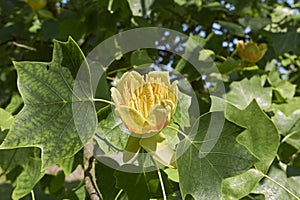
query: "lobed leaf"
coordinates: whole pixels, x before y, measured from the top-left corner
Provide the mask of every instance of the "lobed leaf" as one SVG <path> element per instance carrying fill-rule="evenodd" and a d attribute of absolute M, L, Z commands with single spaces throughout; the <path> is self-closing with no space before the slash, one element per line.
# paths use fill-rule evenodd
<path fill-rule="evenodd" d="M 266 114 L 261 109 L 255 101 L 251 102 L 244 110 L 240 110 L 224 100 L 217 97 L 212 97 L 212 104 L 211 111 L 226 111 L 226 118 L 234 123 L 246 128 L 237 138 L 237 141 L 248 149 L 259 161 L 254 164 L 256 169 L 251 169 L 244 173 L 228 179 L 225 179 L 222 185 L 222 192 L 225 197 L 232 198 L 230 197 L 238 198 L 242 198 L 251 192 L 262 178 L 262 174 L 267 172 L 275 157 L 276 156 L 279 144 L 279 135 L 275 126 Z"/>
<path fill-rule="evenodd" d="M 3 130 L 10 129 L 11 126 L 14 120 L 14 117 L 7 111 L 1 108 L 0 109 L 0 131 Z"/>
<path fill-rule="evenodd" d="M 13 125 L 1 146 L 2 149 L 9 149 L 23 147 L 39 147 L 42 151 L 42 169 L 56 163 L 65 158 L 72 156 L 79 151 L 92 135 L 96 124 L 96 116 L 93 102 L 89 98 L 82 99 L 83 95 L 74 93 L 73 87 L 74 79 L 72 76 L 84 60 L 78 60 L 83 53 L 71 38 L 65 43 L 55 41 L 53 56 L 53 60 L 51 63 L 33 62 L 15 62 L 14 65 L 16 67 L 18 75 L 18 87 L 21 95 L 24 101 L 24 107 L 17 116 Z M 82 130 L 86 130 L 83 135 L 79 135 L 78 130 L 79 125 Z M 82 119 L 80 123 L 75 125 L 74 118 L 78 118 Z M 88 90 L 85 94 L 88 98 L 92 95 Z M 72 110 L 72 104 L 76 104 L 75 109 Z"/>
<path fill-rule="evenodd" d="M 219 121 L 224 117 L 222 112 L 215 112 L 206 114 L 200 117 L 193 127 L 197 132 L 194 138 L 188 137 L 179 143 L 176 153 L 178 154 L 184 151 L 183 155 L 179 157 L 177 163 L 179 175 L 179 183 L 183 198 L 190 194 L 196 199 L 221 199 L 222 195 L 221 190 L 221 184 L 224 179 L 230 177 L 243 173 L 251 167 L 257 160 L 254 156 L 249 153 L 247 149 L 236 141 L 236 137 L 244 130 L 242 128 L 226 120 L 219 136 L 216 133 L 221 125 L 211 124 L 212 119 Z M 213 135 L 211 139 L 206 139 L 206 133 Z M 207 152 L 210 147 L 211 151 Z"/>
<path fill-rule="evenodd" d="M 240 109 L 243 109 L 248 106 L 253 99 L 255 99 L 260 107 L 263 109 L 267 109 L 271 106 L 272 90 L 271 88 L 265 88 L 263 87 L 264 81 L 261 77 L 257 76 L 255 76 L 248 80 L 246 78 L 241 81 L 237 82 L 233 82 L 230 86 L 230 90 L 226 95 L 226 100 L 233 105 Z"/>
<path fill-rule="evenodd" d="M 30 193 L 32 189 L 39 180 L 43 177 L 44 173 L 44 171 L 41 171 L 41 160 L 39 159 L 31 158 L 25 167 L 24 171 L 17 177 L 16 183 L 16 187 L 13 192 L 12 194 L 12 198 L 15 199 L 19 199 L 25 196 Z"/>

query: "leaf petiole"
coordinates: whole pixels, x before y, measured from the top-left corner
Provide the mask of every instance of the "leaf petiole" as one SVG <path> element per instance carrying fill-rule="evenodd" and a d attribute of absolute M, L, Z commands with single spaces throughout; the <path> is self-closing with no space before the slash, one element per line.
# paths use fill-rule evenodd
<path fill-rule="evenodd" d="M 116 196 L 114 200 L 118 200 L 122 193 L 123 193 L 123 189 L 122 188 Z"/>
<path fill-rule="evenodd" d="M 101 102 L 113 105 L 116 105 L 114 103 L 108 100 L 102 99 L 93 99 L 94 102 Z"/>
<path fill-rule="evenodd" d="M 32 200 L 35 200 L 35 195 L 33 190 L 31 190 L 31 194 Z"/>

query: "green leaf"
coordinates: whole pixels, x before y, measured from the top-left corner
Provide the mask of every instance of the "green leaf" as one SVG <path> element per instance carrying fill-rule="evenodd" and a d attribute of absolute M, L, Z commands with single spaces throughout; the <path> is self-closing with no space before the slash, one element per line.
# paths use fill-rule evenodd
<path fill-rule="evenodd" d="M 249 80 L 245 78 L 242 81 L 234 82 L 230 85 L 230 89 L 231 89 L 226 95 L 226 100 L 233 105 L 239 108 L 239 109 L 243 109 L 248 106 L 253 99 L 255 99 L 260 107 L 263 109 L 267 109 L 271 106 L 272 90 L 271 88 L 263 88 L 264 82 L 263 78 L 262 78 L 258 76 L 254 76 Z"/>
<path fill-rule="evenodd" d="M 203 49 L 199 51 L 198 61 L 199 59 L 199 61 L 210 62 L 212 58 L 213 61 L 215 57 L 215 55 L 214 51 L 207 49 Z"/>
<path fill-rule="evenodd" d="M 81 39 L 81 37 L 85 34 L 87 26 L 86 25 L 80 15 L 75 15 L 68 18 L 62 18 L 64 19 L 60 21 L 59 28 L 58 33 L 59 31 L 59 37 L 62 38 L 66 38 L 71 35 L 71 36 L 77 40 Z"/>
<path fill-rule="evenodd" d="M 255 169 L 250 169 L 244 173 L 237 176 L 225 179 L 222 183 L 222 191 L 223 199 L 240 199 L 245 196 L 249 194 L 256 186 L 263 177 L 263 174 L 259 171 Z"/>
<path fill-rule="evenodd" d="M 179 137 L 178 136 L 178 129 L 179 129 L 178 125 L 171 123 L 173 124 L 170 124 L 161 131 L 161 133 L 165 139 L 166 139 L 169 146 L 174 150 L 175 150 L 177 145 L 180 141 Z"/>
<path fill-rule="evenodd" d="M 172 168 L 168 167 L 170 168 L 167 168 L 164 170 L 166 174 L 167 174 L 169 179 L 175 182 L 179 183 L 179 178 L 178 169 Z"/>
<path fill-rule="evenodd" d="M 296 89 L 296 85 L 291 84 L 290 82 L 285 80 L 281 80 L 279 76 L 280 76 L 279 71 L 273 71 L 269 73 L 268 80 L 271 85 L 272 86 L 274 91 L 275 91 L 275 95 L 278 96 L 279 94 L 279 100 L 280 98 L 287 99 L 292 99 L 295 94 Z"/>
<path fill-rule="evenodd" d="M 175 4 L 176 3 L 181 6 L 195 6 L 200 7 L 202 5 L 202 1 L 200 0 L 175 0 Z"/>
<path fill-rule="evenodd" d="M 204 50 L 198 45 L 204 45 L 205 41 L 204 39 L 198 36 L 191 36 L 188 39 L 187 43 L 186 41 L 186 48 L 184 49 L 184 53 L 183 58 L 180 59 L 175 67 L 175 71 L 181 74 L 182 74 L 186 75 L 189 81 L 199 80 L 200 76 L 199 71 L 197 71 L 201 69 L 200 66 L 192 66 L 189 62 L 188 63 L 189 59 L 194 59 L 193 56 L 196 53 L 194 52 L 199 52 L 202 50 Z M 201 62 L 201 64 L 205 63 L 206 62 Z"/>
<path fill-rule="evenodd" d="M 65 158 L 70 157 L 80 150 L 92 135 L 94 131 L 96 123 L 96 115 L 93 102 L 91 100 L 92 94 L 88 93 L 90 87 L 82 87 L 87 91 L 77 91 L 85 94 L 75 94 L 73 90 L 73 79 L 68 67 L 74 72 L 84 60 L 80 62 L 78 56 L 82 54 L 76 43 L 71 38 L 65 43 L 55 42 L 53 54 L 53 60 L 51 63 L 33 62 L 14 62 L 18 75 L 18 85 L 20 93 L 24 101 L 24 107 L 17 116 L 14 123 L 1 147 L 3 149 L 8 149 L 22 147 L 39 147 L 42 151 L 42 169 L 56 163 Z M 75 118 L 82 120 L 75 126 L 74 120 Z M 79 138 L 78 127 L 82 131 Z M 74 55 L 74 62 L 71 60 Z M 74 99 L 71 98 L 74 94 Z"/>
<path fill-rule="evenodd" d="M 184 59 L 182 59 L 184 58 L 180 59 L 175 67 L 175 71 L 181 74 L 182 74 L 186 75 L 189 81 L 194 81 L 199 79 L 200 77 L 200 75 L 198 71 L 188 62 Z"/>
<path fill-rule="evenodd" d="M 145 50 L 138 50 L 134 51 L 131 55 L 130 60 L 131 64 L 137 66 L 145 64 L 152 64 L 154 62 L 152 58 L 149 56 L 147 51 Z"/>
<path fill-rule="evenodd" d="M 188 127 L 190 126 L 190 117 L 189 110 L 191 103 L 191 97 L 179 91 L 178 94 L 178 98 L 176 110 L 174 114 L 173 119 L 176 123 L 178 123 L 181 128 Z"/>
<path fill-rule="evenodd" d="M 139 150 L 140 148 L 140 142 L 141 138 L 137 137 L 135 137 L 131 135 L 131 137 L 130 135 L 127 141 L 126 146 L 124 150 L 126 150 L 123 153 L 123 160 L 124 162 L 128 162 L 130 159 L 134 157 Z"/>
<path fill-rule="evenodd" d="M 268 169 L 276 155 L 277 150 L 279 145 L 279 135 L 277 130 L 275 126 L 265 113 L 263 112 L 254 100 L 246 109 L 242 111 L 237 109 L 228 109 L 227 115 L 229 120 L 243 127 L 247 128 L 237 139 L 240 143 L 247 147 L 247 149 L 257 157 L 260 161 L 255 164 L 256 168 L 260 170 L 265 173 Z M 256 117 L 250 117 L 254 115 Z"/>
<path fill-rule="evenodd" d="M 80 199 L 85 199 L 86 197 L 86 191 L 84 186 L 81 186 L 79 189 L 75 188 L 78 189 L 74 192 L 77 198 Z"/>
<path fill-rule="evenodd" d="M 0 109 L 0 130 L 3 130 L 10 129 L 11 126 L 14 121 L 14 117 L 7 111 L 1 108 Z"/>
<path fill-rule="evenodd" d="M 107 82 L 107 75 L 104 69 L 99 63 L 93 62 L 89 62 L 89 64 L 90 70 L 92 74 L 91 79 L 93 90 L 96 91 L 95 94 L 95 98 L 102 99 L 106 99 L 104 100 L 110 101 L 111 99 L 109 88 Z M 101 121 L 101 118 L 105 116 L 105 115 L 106 114 L 102 115 L 104 113 L 98 113 L 99 109 L 106 107 L 109 109 L 107 110 L 111 110 L 110 106 L 111 105 L 103 102 L 96 102 L 96 105 L 95 105 L 97 112 L 98 117 L 99 115 L 99 121 Z M 106 109 L 102 110 L 105 114 L 105 110 Z"/>
<path fill-rule="evenodd" d="M 127 141 L 129 137 L 130 133 L 124 126 L 121 120 L 120 119 L 116 120 L 114 114 L 111 112 L 106 119 L 102 120 L 99 124 L 98 129 L 96 130 L 94 139 L 95 139 L 99 147 L 105 154 L 109 154 L 114 153 L 117 151 L 122 151 L 125 149 Z"/>
<path fill-rule="evenodd" d="M 210 49 L 214 51 L 216 55 L 220 55 L 227 56 L 228 54 L 225 48 L 220 48 L 220 45 L 221 47 L 223 43 L 226 38 L 225 34 L 219 35 L 213 32 L 209 34 L 205 40 L 206 42 L 204 48 L 206 49 Z M 207 14 L 209 14 L 208 12 Z"/>
<path fill-rule="evenodd" d="M 238 20 L 240 24 L 244 26 L 245 27 L 250 27 L 251 31 L 253 31 L 254 32 L 259 30 L 263 28 L 269 24 L 271 24 L 271 20 L 268 18 L 252 18 L 248 19 L 247 17 L 245 18 L 241 18 Z"/>
<path fill-rule="evenodd" d="M 59 64 L 61 65 L 59 66 L 67 67 L 70 71 L 72 75 L 73 79 L 75 79 L 77 75 L 79 69 L 85 60 L 85 57 L 83 53 L 77 43 L 70 37 L 69 37 L 67 42 L 63 42 L 55 40 L 54 41 L 54 46 L 52 62 L 54 65 Z M 50 66 L 51 68 L 51 63 Z"/>
<path fill-rule="evenodd" d="M 153 198 L 158 197 L 162 197 L 162 195 L 160 183 L 158 176 L 157 171 L 155 171 L 144 173 L 128 173 L 120 171 L 116 171 L 115 173 L 116 183 L 116 187 L 122 189 L 126 192 L 127 195 L 129 200 L 148 200 L 152 197 Z M 165 188 L 167 194 L 171 192 L 171 186 L 167 178 L 166 174 L 162 171 L 161 172 Z M 122 166 L 125 167 L 127 166 Z M 132 167 L 134 166 L 129 166 Z"/>
<path fill-rule="evenodd" d="M 297 155 L 299 156 L 295 157 L 295 159 L 293 161 L 293 166 L 297 167 L 299 170 L 300 166 L 300 157 L 298 153 Z"/>
<path fill-rule="evenodd" d="M 115 169 L 113 169 L 101 163 L 97 162 L 96 162 L 95 166 L 95 170 L 96 180 L 98 186 L 101 192 L 103 199 L 108 200 L 115 200 L 115 198 L 119 192 L 120 190 L 115 187 L 116 183 L 116 180 L 114 176 Z"/>
<path fill-rule="evenodd" d="M 268 176 L 262 183 L 255 191 L 255 193 L 259 193 L 264 194 L 266 199 L 300 199 L 300 177 L 298 176 L 287 177 L 286 173 L 285 171 L 274 166 L 269 170 Z"/>
<path fill-rule="evenodd" d="M 296 149 L 300 149 L 300 116 L 299 112 L 295 112 L 299 115 L 297 115 L 294 117 L 297 121 L 294 122 L 290 128 L 291 129 L 286 130 L 284 139 L 281 141 L 287 143 L 294 147 Z M 291 124 L 291 122 L 287 122 L 287 124 Z M 290 120 L 292 121 L 294 121 L 294 119 Z M 290 117 L 288 118 L 290 119 Z"/>
<path fill-rule="evenodd" d="M 6 174 L 10 172 L 13 169 L 18 166 L 18 165 L 23 166 L 27 163 L 30 157 L 31 156 L 32 156 L 33 149 L 31 148 L 19 148 L 21 149 L 2 150 L 0 150 L 0 158 L 1 156 L 0 163 L 0 167 L 4 170 L 3 173 Z"/>
<path fill-rule="evenodd" d="M 292 115 L 295 111 L 300 110 L 300 106 L 299 108 L 300 102 L 300 97 L 295 97 L 291 99 L 289 99 L 285 102 L 287 103 L 277 104 L 272 104 L 272 108 L 276 111 L 279 110 L 285 114 L 287 116 Z"/>
<path fill-rule="evenodd" d="M 300 149 L 300 121 L 299 119 L 296 125 L 291 131 L 291 133 L 286 140 L 286 143 L 290 144 L 292 146 L 297 149 Z"/>
<path fill-rule="evenodd" d="M 237 138 L 238 142 L 244 145 L 251 153 L 257 157 L 260 161 L 255 164 L 258 169 L 265 173 L 268 169 L 276 155 L 279 144 L 279 135 L 277 130 L 275 126 L 268 116 L 263 112 L 256 101 L 252 101 L 244 110 L 241 110 L 228 103 L 222 99 L 212 96 L 212 104 L 211 111 L 226 111 L 226 119 L 238 125 L 246 128 L 246 130 Z"/>
<path fill-rule="evenodd" d="M 12 96 L 11 100 L 10 101 L 10 102 L 5 109 L 7 112 L 8 110 L 8 112 L 13 114 L 19 110 L 23 102 L 22 98 L 18 93 L 14 93 Z"/>
<path fill-rule="evenodd" d="M 287 135 L 293 133 L 292 129 L 300 119 L 300 113 L 299 109 L 298 111 L 296 110 L 293 114 L 286 116 L 281 110 L 277 110 L 272 118 L 273 121 L 276 125 L 280 133 L 281 134 L 286 136 Z"/>
<path fill-rule="evenodd" d="M 62 169 L 65 175 L 67 176 L 71 174 L 74 169 L 73 170 L 74 157 L 69 157 L 71 158 L 67 158 L 63 160 L 59 163 L 59 165 Z"/>
<path fill-rule="evenodd" d="M 44 9 L 40 9 L 42 10 L 38 10 L 37 13 L 42 17 L 48 19 L 56 20 L 57 19 L 53 16 L 52 12 L 49 12 L 51 11 Z"/>
<path fill-rule="evenodd" d="M 149 27 L 151 26 L 148 22 L 146 18 L 138 16 L 133 16 L 131 19 L 131 23 L 136 27 Z"/>
<path fill-rule="evenodd" d="M 224 122 L 223 129 L 219 130 L 218 129 L 222 128 L 222 124 L 210 126 L 211 120 L 212 119 L 222 123 L 224 115 L 222 112 L 215 112 L 206 114 L 200 117 L 193 128 L 197 133 L 193 139 L 188 137 L 179 143 L 176 153 L 179 154 L 184 151 L 183 155 L 177 159 L 177 163 L 179 174 L 179 183 L 182 193 L 183 199 L 189 194 L 193 196 L 194 199 L 221 199 L 221 184 L 224 179 L 245 172 L 258 160 L 249 153 L 245 147 L 236 142 L 236 138 L 243 130 L 242 128 L 226 120 Z M 211 139 L 206 138 L 209 132 Z M 219 138 L 217 135 L 219 131 L 221 131 Z M 212 149 L 207 153 L 207 149 Z"/>
<path fill-rule="evenodd" d="M 0 129 L 0 144 L 3 142 L 8 132 L 8 130 L 1 131 Z"/>
<path fill-rule="evenodd" d="M 142 3 L 138 0 L 127 0 L 130 6 L 131 11 L 134 16 L 139 16 L 144 17 L 146 15 L 150 16 L 152 9 L 152 4 L 156 1 L 152 0 L 145 1 Z"/>
<path fill-rule="evenodd" d="M 143 138 L 140 140 L 140 144 L 146 151 L 152 155 L 154 159 L 155 159 L 161 163 L 166 166 L 170 166 L 174 161 L 175 152 L 171 147 L 166 139 L 162 133 L 158 133 L 151 137 Z"/>
<path fill-rule="evenodd" d="M 43 177 L 44 173 L 45 172 L 41 171 L 41 159 L 31 158 L 28 163 L 25 167 L 24 171 L 17 177 L 16 183 L 16 187 L 13 192 L 12 194 L 12 198 L 15 199 L 19 199 L 30 193 L 33 188 L 38 181 Z"/>
<path fill-rule="evenodd" d="M 0 177 L 4 174 L 8 174 L 8 173 L 19 165 L 20 166 L 24 166 L 27 164 L 30 157 L 33 156 L 33 148 L 21 148 L 17 149 L 1 150 L 0 151 L 0 167 L 3 171 L 1 173 Z M 6 137 L 7 133 L 7 131 L 3 131 L 5 132 L 0 132 L 0 145 L 3 141 L 2 140 L 3 137 L 3 139 Z"/>
<path fill-rule="evenodd" d="M 1 198 L 6 199 L 11 199 L 11 195 L 13 187 L 11 184 L 7 183 L 2 183 L 1 185 L 0 183 L 0 188 Z"/>
<path fill-rule="evenodd" d="M 293 165 L 294 164 L 293 162 L 297 157 L 297 150 L 300 148 L 296 148 L 292 146 L 285 142 L 282 142 L 279 147 L 278 152 L 278 154 L 280 161 L 289 165 Z"/>
<path fill-rule="evenodd" d="M 242 26 L 239 25 L 231 22 L 225 21 L 218 21 L 219 24 L 224 28 L 228 30 L 231 34 L 236 35 L 242 37 L 244 37 L 244 31 L 242 27 Z"/>
<path fill-rule="evenodd" d="M 298 33 L 294 30 L 289 30 L 291 31 L 275 33 L 266 31 L 262 32 L 262 36 L 266 37 L 268 41 L 268 44 L 272 44 L 273 49 L 275 53 L 275 57 L 277 57 L 281 55 L 286 52 L 298 52 L 299 50 L 300 42 L 299 37 L 299 33 Z"/>
<path fill-rule="evenodd" d="M 228 57 L 225 62 L 222 62 L 222 63 L 218 65 L 218 69 L 220 72 L 221 73 L 228 73 L 233 71 L 239 67 L 241 65 L 242 61 L 243 60 L 235 60 L 234 58 L 230 57 Z"/>
<path fill-rule="evenodd" d="M 260 180 L 262 178 L 259 174 L 267 172 L 277 153 L 278 148 L 279 144 L 279 135 L 276 128 L 272 122 L 269 118 L 260 108 L 256 102 L 254 101 L 246 108 L 244 110 L 240 110 L 228 103 L 224 100 L 213 96 L 212 99 L 212 104 L 211 111 L 222 111 L 226 110 L 226 118 L 234 123 L 247 129 L 237 137 L 237 141 L 241 144 L 245 146 L 259 161 L 255 163 L 256 170 L 254 171 L 250 170 L 240 175 L 231 178 L 224 181 L 222 187 L 223 187 L 222 192 L 225 196 L 231 196 L 240 198 L 250 193 L 255 186 Z M 248 180 L 239 183 L 239 185 L 234 184 L 241 180 Z"/>
<path fill-rule="evenodd" d="M 273 121 L 276 125 L 280 133 L 286 137 L 282 141 L 286 142 L 298 150 L 300 147 L 300 106 L 299 108 L 300 103 L 300 99 L 299 97 L 295 97 L 292 99 L 288 99 L 286 103 L 280 104 L 272 104 L 273 110 L 275 114 L 272 118 Z"/>
<path fill-rule="evenodd" d="M 98 122 L 99 121 L 103 121 L 101 120 L 106 119 L 111 112 L 111 105 L 106 105 L 108 106 L 103 107 L 97 111 Z"/>
<path fill-rule="evenodd" d="M 61 196 L 65 195 L 64 192 L 64 184 L 65 176 L 63 172 L 61 171 L 60 171 L 55 175 L 57 176 L 51 176 L 47 182 L 49 185 L 48 184 L 50 194 L 51 194 L 55 196 Z"/>

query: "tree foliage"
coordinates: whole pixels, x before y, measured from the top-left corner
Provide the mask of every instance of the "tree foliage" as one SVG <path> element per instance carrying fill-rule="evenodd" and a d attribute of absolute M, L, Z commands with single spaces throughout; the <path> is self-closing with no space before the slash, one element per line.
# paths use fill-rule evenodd
<path fill-rule="evenodd" d="M 197 41 L 204 48 L 196 55 L 206 71 L 204 76 L 185 59 L 168 51 L 168 46 L 158 49 L 140 49 L 124 54 L 116 53 L 113 62 L 108 66 L 100 66 L 103 74 L 96 92 L 96 98 L 110 100 L 110 89 L 126 70 L 146 70 L 143 64 L 154 63 L 155 67 L 163 65 L 179 80 L 188 82 L 192 88 L 182 85 L 177 110 L 170 125 L 161 132 L 179 157 L 175 164 L 153 171 L 146 171 L 142 173 L 130 173 L 123 170 L 126 166 L 109 160 L 115 167 L 105 165 L 106 162 L 94 161 L 96 183 L 104 200 L 117 199 L 163 199 L 164 194 L 169 199 L 300 199 L 300 28 L 300 2 L 293 0 L 288 1 L 270 0 L 250 0 L 246 1 L 230 0 L 90 0 L 14 0 L 8 1 L 0 0 L 0 197 L 6 199 L 84 199 L 86 195 L 83 180 L 83 147 L 92 136 L 105 153 L 110 154 L 113 148 L 125 148 L 128 136 L 119 122 L 115 122 L 109 106 L 102 102 L 92 103 L 92 93 L 84 94 L 86 99 L 71 97 L 75 94 L 73 88 L 77 73 L 82 63 L 88 68 L 94 67 L 86 63 L 86 56 L 101 42 L 114 35 L 134 28 L 162 27 L 189 35 L 185 50 L 190 52 L 195 48 L 190 41 Z M 77 134 L 72 107 L 73 102 L 78 103 L 77 112 L 87 133 L 84 137 Z M 267 47 L 267 52 L 256 52 L 261 57 L 257 60 L 245 59 L 260 44 Z M 238 41 L 249 42 L 253 49 L 240 53 L 236 47 Z M 205 66 L 211 58 L 219 71 L 210 73 Z M 221 81 L 226 93 L 222 96 L 212 96 Z M 210 130 L 221 138 L 216 142 L 204 135 Z M 192 110 L 199 106 L 200 113 L 194 117 Z M 218 124 L 210 125 L 213 119 L 222 122 L 222 127 Z M 187 95 L 190 88 L 196 93 L 191 98 Z M 143 138 L 142 145 L 147 146 L 149 141 Z M 95 86 L 88 85 L 89 90 Z M 217 128 L 223 129 L 218 133 Z"/>

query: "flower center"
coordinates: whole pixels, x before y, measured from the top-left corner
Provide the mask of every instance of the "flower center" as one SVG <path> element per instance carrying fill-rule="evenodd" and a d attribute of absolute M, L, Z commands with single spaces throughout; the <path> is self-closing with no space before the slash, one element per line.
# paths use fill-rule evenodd
<path fill-rule="evenodd" d="M 169 104 L 171 104 L 171 108 L 169 109 L 173 112 L 175 108 L 176 97 L 170 89 L 163 84 L 151 83 L 148 82 L 135 90 L 131 92 L 131 97 L 127 105 L 135 109 L 142 114 L 144 118 L 147 118 L 150 112 L 152 107 L 155 105 L 170 106 Z M 164 102 L 168 100 L 168 103 Z"/>

